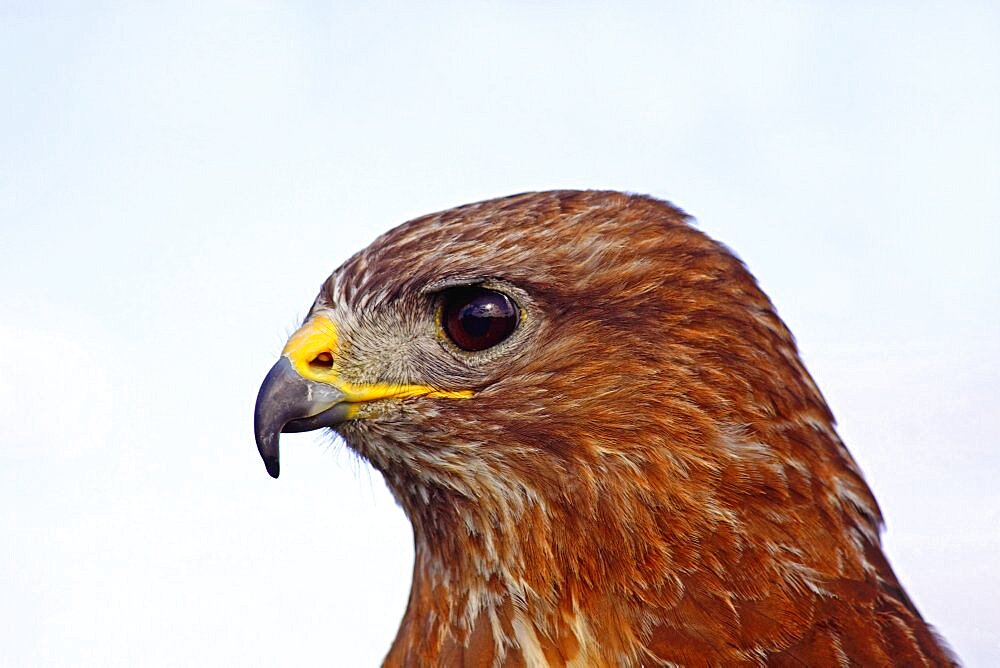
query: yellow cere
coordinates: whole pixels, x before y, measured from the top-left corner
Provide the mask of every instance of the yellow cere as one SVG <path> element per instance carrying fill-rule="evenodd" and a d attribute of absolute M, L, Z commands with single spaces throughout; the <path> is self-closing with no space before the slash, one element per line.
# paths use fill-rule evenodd
<path fill-rule="evenodd" d="M 470 390 L 448 391 L 438 390 L 430 386 L 380 383 L 368 384 L 354 384 L 340 379 L 336 361 L 338 357 L 338 338 L 336 325 L 326 316 L 318 315 L 311 318 L 290 337 L 282 352 L 290 361 L 293 367 L 303 378 L 334 386 L 345 394 L 345 403 L 361 403 L 390 398 L 399 399 L 418 396 L 445 398 L 470 398 L 473 394 Z"/>

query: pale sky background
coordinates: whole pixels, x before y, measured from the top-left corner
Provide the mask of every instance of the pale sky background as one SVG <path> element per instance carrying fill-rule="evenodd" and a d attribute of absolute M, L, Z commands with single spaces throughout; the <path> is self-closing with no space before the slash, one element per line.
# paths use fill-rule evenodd
<path fill-rule="evenodd" d="M 459 2 L 435 4 L 9 2 L 0 2 L 0 665 L 145 666 L 367 666 L 383 658 L 405 607 L 412 561 L 410 526 L 376 474 L 327 436 L 308 434 L 283 439 L 281 479 L 269 479 L 253 444 L 252 409 L 260 382 L 328 273 L 381 232 L 418 214 L 519 191 L 568 187 L 624 189 L 671 199 L 744 258 L 785 317 L 885 512 L 889 557 L 916 604 L 970 666 L 1000 665 L 1000 165 L 1000 6 L 996 3 L 747 3 Z"/>

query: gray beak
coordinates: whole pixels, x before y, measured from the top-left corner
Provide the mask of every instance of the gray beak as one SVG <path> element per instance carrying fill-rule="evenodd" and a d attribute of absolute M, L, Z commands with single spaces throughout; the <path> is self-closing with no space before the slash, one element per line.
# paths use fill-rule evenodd
<path fill-rule="evenodd" d="M 283 432 L 299 432 L 334 426 L 344 421 L 350 405 L 343 401 L 346 395 L 335 387 L 306 379 L 296 372 L 287 357 L 282 356 L 266 375 L 258 394 L 254 415 L 254 429 L 258 449 L 268 473 L 274 478 L 278 477 L 280 469 L 279 456 L 279 435 Z"/>

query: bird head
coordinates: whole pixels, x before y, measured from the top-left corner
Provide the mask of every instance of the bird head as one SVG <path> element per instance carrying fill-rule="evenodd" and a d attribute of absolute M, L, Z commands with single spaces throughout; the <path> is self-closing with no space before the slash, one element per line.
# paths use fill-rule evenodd
<path fill-rule="evenodd" d="M 504 629 L 531 628 L 571 655 L 596 636 L 610 656 L 640 656 L 696 657 L 699 633 L 736 634 L 750 601 L 771 600 L 776 622 L 758 641 L 777 647 L 795 636 L 794 593 L 827 586 L 833 575 L 862 575 L 869 546 L 878 546 L 879 509 L 834 429 L 833 417 L 799 358 L 793 338 L 747 269 L 730 251 L 696 229 L 682 211 L 652 198 L 609 192 L 556 191 L 524 194 L 475 204 L 420 218 L 391 230 L 338 268 L 324 283 L 302 326 L 291 338 L 261 387 L 254 418 L 258 448 L 272 477 L 278 475 L 278 434 L 330 426 L 379 471 L 414 526 L 416 559 L 409 611 L 397 647 L 423 646 L 426 659 L 453 640 L 466 649 L 487 617 L 496 653 L 505 652 Z M 671 610 L 696 628 L 684 635 L 650 610 Z M 657 628 L 681 654 L 655 650 Z"/>

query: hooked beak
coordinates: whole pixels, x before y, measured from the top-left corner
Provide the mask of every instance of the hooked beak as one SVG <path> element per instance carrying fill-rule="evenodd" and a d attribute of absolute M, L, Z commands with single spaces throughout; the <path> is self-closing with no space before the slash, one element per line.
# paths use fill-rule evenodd
<path fill-rule="evenodd" d="M 325 315 L 318 314 L 310 318 L 288 341 L 279 360 L 266 375 L 258 394 L 254 415 L 254 429 L 258 450 L 270 475 L 276 479 L 279 474 L 279 433 L 299 432 L 334 426 L 356 417 L 361 404 L 386 399 L 402 399 L 419 396 L 465 398 L 472 396 L 471 390 L 445 391 L 425 385 L 390 383 L 354 384 L 344 379 L 340 371 L 341 354 L 335 323 Z"/>
<path fill-rule="evenodd" d="M 351 405 L 342 402 L 346 395 L 335 387 L 306 379 L 296 372 L 287 356 L 283 356 L 273 366 L 264 379 L 257 398 L 254 415 L 254 429 L 258 450 L 270 475 L 277 479 L 280 470 L 279 455 L 279 433 L 299 432 L 334 426 L 345 420 Z"/>

